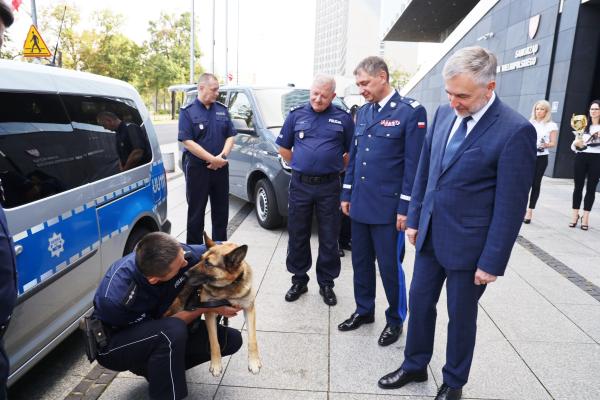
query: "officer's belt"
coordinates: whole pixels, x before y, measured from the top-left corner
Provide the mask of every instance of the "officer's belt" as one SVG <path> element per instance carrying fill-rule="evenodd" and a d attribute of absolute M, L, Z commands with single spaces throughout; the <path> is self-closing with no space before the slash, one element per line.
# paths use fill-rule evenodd
<path fill-rule="evenodd" d="M 316 175 L 316 176 L 300 174 L 295 172 L 301 182 L 308 184 L 313 184 L 311 185 L 319 184 L 328 183 L 335 180 L 339 180 L 339 173 L 335 173 L 323 175 Z"/>

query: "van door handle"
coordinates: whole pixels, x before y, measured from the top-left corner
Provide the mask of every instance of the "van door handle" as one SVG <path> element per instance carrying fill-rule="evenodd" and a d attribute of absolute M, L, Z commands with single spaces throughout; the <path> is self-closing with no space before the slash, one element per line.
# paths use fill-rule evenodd
<path fill-rule="evenodd" d="M 23 250 L 23 246 L 20 244 L 18 244 L 14 246 L 15 255 L 17 255 L 21 254 Z"/>

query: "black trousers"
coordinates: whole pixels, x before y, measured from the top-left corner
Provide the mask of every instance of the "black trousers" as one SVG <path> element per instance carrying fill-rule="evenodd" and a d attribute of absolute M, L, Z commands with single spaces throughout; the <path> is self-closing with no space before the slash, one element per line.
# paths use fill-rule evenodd
<path fill-rule="evenodd" d="M 229 178 L 228 165 L 216 170 L 211 170 L 188 154 L 184 153 L 183 164 L 186 182 L 186 193 L 188 205 L 187 228 L 187 244 L 203 244 L 204 221 L 207 203 L 210 196 L 212 228 L 212 239 L 218 241 L 227 241 L 227 231 L 229 204 Z"/>
<path fill-rule="evenodd" d="M 6 386 L 9 373 L 9 361 L 8 357 L 4 348 L 4 342 L 2 338 L 0 338 L 0 400 L 6 400 Z"/>
<path fill-rule="evenodd" d="M 190 332 L 186 323 L 177 318 L 170 317 L 157 320 L 143 322 L 121 331 L 112 334 L 107 347 L 99 351 L 97 360 L 100 365 L 115 371 L 130 371 L 147 379 L 149 383 L 149 394 L 151 399 L 163 399 L 176 400 L 185 398 L 188 394 L 185 374 L 185 370 L 210 360 L 210 351 L 208 333 L 204 322 L 200 320 L 196 330 Z M 218 325 L 218 335 L 222 356 L 234 354 L 241 346 L 242 342 L 241 334 L 237 330 Z"/>
<path fill-rule="evenodd" d="M 340 213 L 339 209 L 340 187 L 339 179 L 317 184 L 303 183 L 298 173 L 293 172 L 290 180 L 288 206 L 288 231 L 289 237 L 286 262 L 288 271 L 293 274 L 292 283 L 301 283 L 306 284 L 309 280 L 308 272 L 312 263 L 310 243 L 313 213 L 313 209 L 317 216 L 319 245 L 316 266 L 317 280 L 320 286 L 333 286 L 335 278 L 339 276 L 341 264 L 338 252 L 338 242 Z"/>
<path fill-rule="evenodd" d="M 340 245 L 348 245 L 351 241 L 351 221 L 350 217 L 344 214 L 340 210 L 340 219 L 341 217 L 340 225 L 340 229 L 338 241 Z M 343 183 L 345 178 L 345 172 L 340 174 L 340 183 Z"/>
<path fill-rule="evenodd" d="M 597 187 L 600 177 L 600 153 L 577 153 L 575 157 L 574 170 L 574 188 L 572 200 L 572 209 L 579 209 L 581 205 L 584 184 L 586 187 L 586 192 L 584 200 L 584 211 L 591 211 L 595 198 L 596 187 Z"/>
<path fill-rule="evenodd" d="M 548 164 L 548 155 L 537 156 L 536 163 L 536 167 L 535 174 L 530 194 L 529 207 L 531 209 L 535 209 L 536 204 L 539 197 L 541 184 L 542 179 L 545 171 Z"/>

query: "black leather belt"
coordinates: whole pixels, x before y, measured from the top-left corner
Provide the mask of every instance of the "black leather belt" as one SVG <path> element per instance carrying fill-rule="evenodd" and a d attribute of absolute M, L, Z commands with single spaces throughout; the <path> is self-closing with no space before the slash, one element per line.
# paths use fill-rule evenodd
<path fill-rule="evenodd" d="M 328 183 L 335 180 L 339 180 L 339 173 L 335 173 L 324 175 L 318 175 L 314 176 L 301 174 L 299 173 L 295 173 L 299 178 L 301 182 L 312 185 Z"/>

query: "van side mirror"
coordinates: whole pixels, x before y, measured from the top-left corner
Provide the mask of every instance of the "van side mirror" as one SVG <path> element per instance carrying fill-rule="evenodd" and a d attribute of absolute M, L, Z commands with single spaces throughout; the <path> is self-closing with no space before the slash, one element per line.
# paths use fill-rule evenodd
<path fill-rule="evenodd" d="M 255 136 L 256 135 L 256 131 L 254 127 L 248 126 L 248 122 L 244 119 L 234 118 L 232 121 L 234 127 L 238 133 L 248 134 L 251 135 Z"/>

